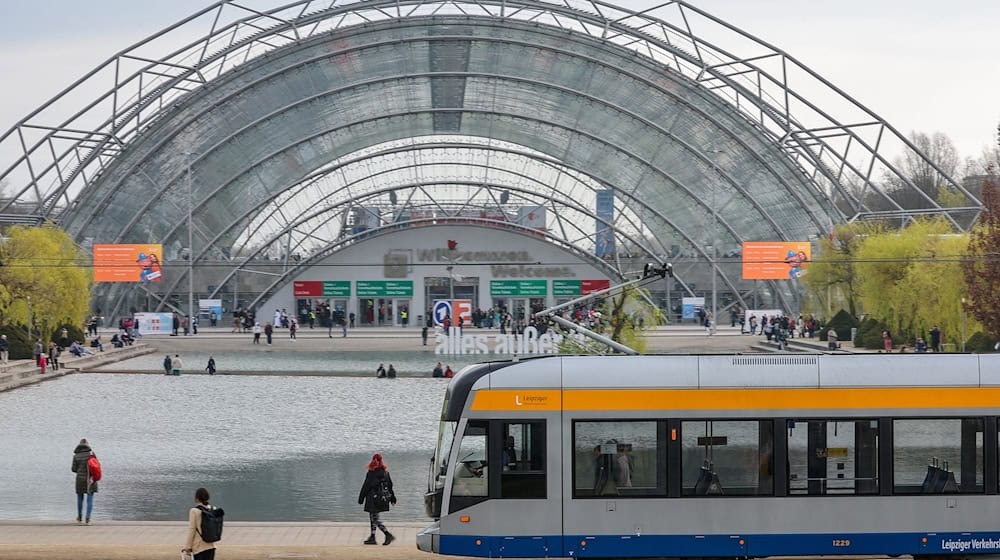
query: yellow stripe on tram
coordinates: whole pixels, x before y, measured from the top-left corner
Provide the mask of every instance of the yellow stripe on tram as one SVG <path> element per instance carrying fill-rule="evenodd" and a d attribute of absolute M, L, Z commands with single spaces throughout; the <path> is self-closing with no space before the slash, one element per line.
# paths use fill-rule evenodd
<path fill-rule="evenodd" d="M 773 409 L 796 410 L 821 409 L 904 409 L 981 408 L 1000 407 L 1000 387 L 921 387 L 917 388 L 769 388 L 725 389 L 592 389 L 542 390 L 536 389 L 514 390 L 480 390 L 475 393 L 472 410 L 481 411 L 499 410 L 520 411 L 543 410 L 679 410 L 728 410 Z"/>

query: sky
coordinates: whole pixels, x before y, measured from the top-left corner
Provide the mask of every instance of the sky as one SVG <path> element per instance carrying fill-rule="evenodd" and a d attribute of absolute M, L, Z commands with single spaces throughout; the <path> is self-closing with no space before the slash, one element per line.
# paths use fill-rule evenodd
<path fill-rule="evenodd" d="M 692 4 L 761 38 L 806 64 L 906 134 L 912 131 L 943 132 L 955 142 L 961 157 L 976 156 L 994 141 L 1000 116 L 1000 41 L 995 40 L 1000 14 L 1000 0 L 747 0 L 689 0 Z M 205 0 L 0 0 L 0 129 L 5 130 L 44 101 L 118 51 L 210 4 Z M 647 0 L 618 0 L 619 5 L 641 10 L 655 4 Z M 272 5 L 284 4 L 286 0 L 271 0 Z M 262 0 L 247 0 L 257 6 Z"/>

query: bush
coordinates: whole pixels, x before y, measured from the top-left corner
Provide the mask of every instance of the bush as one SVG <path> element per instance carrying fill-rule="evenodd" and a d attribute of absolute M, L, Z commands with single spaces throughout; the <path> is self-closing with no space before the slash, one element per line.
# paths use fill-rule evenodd
<path fill-rule="evenodd" d="M 60 338 L 61 330 L 66 327 L 68 333 L 69 343 L 72 343 L 73 341 L 86 342 L 87 338 L 83 330 L 78 326 L 70 324 L 65 324 L 63 325 L 59 325 L 55 327 L 51 334 L 50 339 L 58 344 L 61 344 Z"/>
<path fill-rule="evenodd" d="M 25 326 L 21 325 L 8 325 L 0 328 L 0 334 L 6 335 L 9 343 L 9 359 L 33 359 L 33 346 L 30 340 Z"/>
<path fill-rule="evenodd" d="M 966 342 L 965 347 L 967 352 L 980 353 L 988 353 L 995 352 L 994 348 L 997 341 L 988 335 L 982 332 L 975 332 Z"/>
<path fill-rule="evenodd" d="M 857 347 L 865 347 L 864 342 L 870 335 L 874 331 L 879 341 L 881 340 L 881 329 L 878 321 L 872 318 L 866 318 L 858 327 L 857 335 L 854 342 Z"/>
<path fill-rule="evenodd" d="M 851 340 L 851 332 L 852 328 L 858 327 L 858 320 L 845 310 L 841 309 L 828 323 L 824 324 L 820 332 L 820 341 L 827 341 L 827 333 L 832 327 L 838 335 L 838 340 L 843 341 Z"/>

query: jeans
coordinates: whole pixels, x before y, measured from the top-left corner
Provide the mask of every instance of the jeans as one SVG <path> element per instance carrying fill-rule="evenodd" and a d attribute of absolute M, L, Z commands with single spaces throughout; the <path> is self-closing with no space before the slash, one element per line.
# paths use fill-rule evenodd
<path fill-rule="evenodd" d="M 85 516 L 88 520 L 91 516 L 93 508 L 93 503 L 94 493 L 86 493 L 86 514 Z M 83 517 L 82 513 L 84 497 L 84 494 L 77 494 L 77 507 L 78 517 Z"/>

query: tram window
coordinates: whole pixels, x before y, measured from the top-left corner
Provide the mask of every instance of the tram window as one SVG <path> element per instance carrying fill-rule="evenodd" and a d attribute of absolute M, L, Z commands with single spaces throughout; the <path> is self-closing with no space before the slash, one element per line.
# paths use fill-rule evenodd
<path fill-rule="evenodd" d="M 786 430 L 788 445 L 788 490 L 791 495 L 820 495 L 877 494 L 879 490 L 878 481 L 878 425 L 876 419 L 853 420 L 831 419 L 799 419 L 787 421 Z"/>
<path fill-rule="evenodd" d="M 773 429 L 771 420 L 733 421 L 700 420 L 682 422 L 682 493 L 689 496 L 706 495 L 773 495 Z"/>
<path fill-rule="evenodd" d="M 658 473 L 667 467 L 658 463 L 661 449 L 665 452 L 666 442 L 658 421 L 575 421 L 574 426 L 574 498 L 617 495 L 624 496 L 664 496 L 666 492 L 665 478 L 661 476 L 658 481 Z"/>
<path fill-rule="evenodd" d="M 546 498 L 545 453 L 545 421 L 532 421 L 503 423 L 502 465 L 500 489 L 500 498 Z"/>
<path fill-rule="evenodd" d="M 486 498 L 488 494 L 488 482 L 487 447 L 488 425 L 486 421 L 469 421 L 460 442 L 453 480 L 452 496 L 458 496 Z"/>
<path fill-rule="evenodd" d="M 961 419 L 919 419 L 893 420 L 893 458 L 894 492 L 900 494 L 984 493 L 984 473 L 983 420 L 979 418 Z"/>

